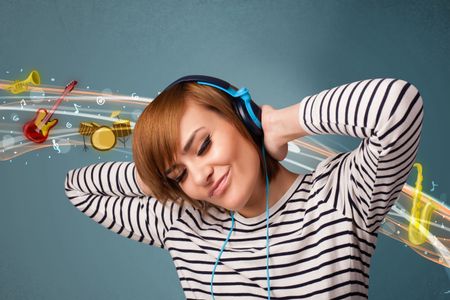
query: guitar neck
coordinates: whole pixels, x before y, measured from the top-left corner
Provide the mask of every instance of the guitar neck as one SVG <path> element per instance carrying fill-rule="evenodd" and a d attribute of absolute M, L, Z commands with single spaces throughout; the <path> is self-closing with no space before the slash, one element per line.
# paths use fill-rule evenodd
<path fill-rule="evenodd" d="M 46 124 L 46 123 L 51 117 L 64 98 L 70 91 L 68 87 L 66 87 L 62 94 L 56 101 L 52 108 L 51 108 L 50 112 L 48 112 L 45 118 L 41 121 L 37 127 L 40 131 L 42 124 Z"/>
<path fill-rule="evenodd" d="M 65 90 L 64 93 L 58 98 L 50 111 L 47 115 L 42 121 L 43 124 L 47 123 L 47 121 L 51 118 L 53 114 L 64 99 L 64 98 L 67 94 L 67 92 Z"/>

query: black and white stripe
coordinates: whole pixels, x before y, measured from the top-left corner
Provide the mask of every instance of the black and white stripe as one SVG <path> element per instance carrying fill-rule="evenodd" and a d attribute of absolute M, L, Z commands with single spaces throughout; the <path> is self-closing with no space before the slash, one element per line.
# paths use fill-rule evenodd
<path fill-rule="evenodd" d="M 340 153 L 321 162 L 312 173 L 300 175 L 285 194 L 270 210 L 270 255 L 271 299 L 324 299 L 367 298 L 368 294 L 370 261 L 376 246 L 377 232 L 383 219 L 397 198 L 410 172 L 418 150 L 423 118 L 423 104 L 418 90 L 407 81 L 391 79 L 375 79 L 356 82 L 340 86 L 303 99 L 299 107 L 299 122 L 309 134 L 339 134 L 362 138 L 360 145 L 351 152 Z M 154 198 L 145 196 L 136 184 L 134 162 L 105 162 L 73 170 L 68 173 L 65 184 L 66 193 L 72 203 L 84 213 L 107 228 L 128 238 L 166 249 L 171 254 L 187 299 L 210 299 L 210 285 L 211 273 L 218 254 L 231 226 L 231 217 L 215 209 L 213 216 L 203 216 L 191 206 L 181 208 L 172 202 L 164 206 Z M 239 214 L 235 214 L 235 227 L 215 273 L 214 290 L 216 299 L 267 299 L 265 232 L 265 213 L 254 218 L 245 218 Z"/>
<path fill-rule="evenodd" d="M 66 177 L 65 184 L 66 195 L 77 208 L 97 222 L 109 229 L 125 237 L 151 245 L 163 248 L 163 241 L 174 220 L 178 219 L 181 214 L 180 207 L 174 203 L 166 203 L 165 206 L 155 199 L 144 195 L 137 184 L 134 163 L 126 162 L 104 162 L 69 171 Z"/>
<path fill-rule="evenodd" d="M 412 168 L 418 149 L 423 117 L 423 101 L 416 87 L 405 81 L 392 79 L 376 79 L 360 81 L 334 88 L 306 98 L 300 108 L 299 114 L 306 130 L 310 135 L 331 133 L 363 138 L 358 148 L 348 153 L 341 153 L 324 161 L 316 168 L 316 172 L 323 173 L 318 180 L 323 182 L 325 180 L 334 187 L 331 200 L 334 207 L 355 220 L 357 224 L 368 231 L 375 232 L 386 214 L 399 194 Z"/>

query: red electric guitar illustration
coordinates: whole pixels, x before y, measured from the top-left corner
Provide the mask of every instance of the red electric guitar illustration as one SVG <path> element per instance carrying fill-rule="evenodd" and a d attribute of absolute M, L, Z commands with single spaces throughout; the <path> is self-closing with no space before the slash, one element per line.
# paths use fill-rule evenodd
<path fill-rule="evenodd" d="M 47 110 L 42 108 L 38 109 L 34 118 L 23 125 L 23 128 L 22 128 L 24 136 L 31 141 L 37 143 L 41 143 L 45 142 L 48 136 L 50 129 L 58 123 L 58 119 L 52 119 L 50 122 L 49 120 L 66 95 L 70 93 L 78 83 L 74 80 L 69 83 L 65 88 L 61 96 L 57 100 L 49 113 Z"/>

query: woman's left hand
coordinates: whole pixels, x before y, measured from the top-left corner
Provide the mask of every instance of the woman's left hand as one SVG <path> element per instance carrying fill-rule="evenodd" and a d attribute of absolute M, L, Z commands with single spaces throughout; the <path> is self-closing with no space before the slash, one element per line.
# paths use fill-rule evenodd
<path fill-rule="evenodd" d="M 278 123 L 279 111 L 268 105 L 261 105 L 261 121 L 263 129 L 264 135 L 264 145 L 267 152 L 275 159 L 279 161 L 283 160 L 287 156 L 288 148 L 287 140 L 283 134 L 284 133 L 281 122 Z"/>

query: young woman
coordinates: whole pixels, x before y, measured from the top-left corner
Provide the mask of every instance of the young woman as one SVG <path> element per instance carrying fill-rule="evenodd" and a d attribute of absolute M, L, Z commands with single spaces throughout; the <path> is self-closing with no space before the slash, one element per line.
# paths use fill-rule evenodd
<path fill-rule="evenodd" d="M 217 88 L 193 82 L 184 82 L 170 86 L 146 107 L 135 126 L 133 146 L 134 162 L 108 162 L 95 164 L 69 171 L 65 183 L 66 195 L 78 209 L 108 229 L 131 239 L 168 250 L 173 259 L 186 299 L 208 299 L 212 296 L 221 299 L 320 299 L 368 298 L 370 260 L 375 249 L 378 229 L 406 182 L 418 150 L 423 118 L 423 102 L 418 90 L 408 82 L 395 79 L 374 79 L 350 83 L 306 97 L 300 103 L 281 109 L 262 106 L 261 120 L 266 154 L 234 111 L 231 97 Z M 287 155 L 287 142 L 304 135 L 339 134 L 362 138 L 360 145 L 352 151 L 338 154 L 321 162 L 312 173 L 295 174 L 278 163 Z"/>

